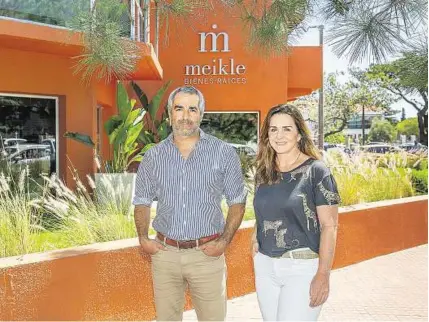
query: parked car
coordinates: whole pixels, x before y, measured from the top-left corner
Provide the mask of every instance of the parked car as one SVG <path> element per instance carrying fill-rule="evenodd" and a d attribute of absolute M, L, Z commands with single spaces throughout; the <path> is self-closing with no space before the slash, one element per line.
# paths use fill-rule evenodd
<path fill-rule="evenodd" d="M 329 150 L 337 147 L 337 145 L 332 143 L 323 143 L 323 148 L 326 152 L 327 151 Z"/>
<path fill-rule="evenodd" d="M 256 153 L 254 149 L 246 145 L 238 144 L 234 144 L 230 143 L 230 145 L 234 147 L 238 154 L 243 153 L 247 155 L 252 157 L 256 156 Z"/>
<path fill-rule="evenodd" d="M 51 152 L 49 145 L 41 145 L 35 144 L 33 145 L 28 145 L 22 148 L 20 148 L 15 152 L 7 155 L 5 159 L 13 164 L 30 164 L 35 162 L 40 161 L 48 163 L 50 162 L 50 158 Z"/>
<path fill-rule="evenodd" d="M 54 155 L 56 152 L 56 139 L 54 138 L 47 138 L 49 139 L 45 139 L 41 141 L 41 144 L 45 145 L 49 145 L 52 152 Z"/>
<path fill-rule="evenodd" d="M 16 138 L 8 138 L 6 139 L 2 139 L 4 140 L 0 141 L 0 149 L 3 149 L 7 147 L 12 146 L 24 144 L 28 143 L 26 139 Z"/>
<path fill-rule="evenodd" d="M 381 154 L 390 153 L 394 153 L 405 152 L 401 148 L 386 144 L 374 144 L 372 145 L 365 145 L 360 147 L 360 151 L 364 152 Z"/>
<path fill-rule="evenodd" d="M 422 154 L 427 153 L 427 146 L 424 145 L 420 143 L 405 143 L 398 146 L 402 149 L 403 149 L 408 152 L 414 154 Z"/>
<path fill-rule="evenodd" d="M 324 143 L 324 151 L 328 152 L 329 151 L 333 151 L 350 154 L 351 152 L 350 148 L 347 147 L 343 144 L 342 144 Z"/>

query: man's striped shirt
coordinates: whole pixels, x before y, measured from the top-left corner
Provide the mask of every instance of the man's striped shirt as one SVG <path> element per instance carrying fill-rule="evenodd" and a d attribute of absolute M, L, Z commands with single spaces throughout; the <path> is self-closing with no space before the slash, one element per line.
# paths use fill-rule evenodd
<path fill-rule="evenodd" d="M 158 200 L 157 213 L 153 222 L 153 229 L 174 240 L 191 240 L 223 232 L 225 221 L 221 208 L 221 202 L 224 195 L 226 199 L 228 206 L 240 203 L 245 203 L 247 194 L 238 154 L 232 146 L 200 130 L 200 139 L 196 144 L 194 149 L 186 160 L 183 158 L 173 140 L 173 134 L 146 152 L 137 172 L 135 194 L 132 204 L 150 206 L 155 198 Z"/>

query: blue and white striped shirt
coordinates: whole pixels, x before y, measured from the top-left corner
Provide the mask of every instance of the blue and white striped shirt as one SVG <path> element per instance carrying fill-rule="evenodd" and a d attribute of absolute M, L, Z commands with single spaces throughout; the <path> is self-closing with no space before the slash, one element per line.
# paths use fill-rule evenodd
<path fill-rule="evenodd" d="M 194 149 L 186 160 L 182 156 L 174 143 L 172 134 L 166 139 L 146 152 L 137 172 L 135 194 L 132 204 L 150 206 L 155 197 L 158 201 L 157 212 L 153 222 L 153 229 L 174 240 L 191 240 L 223 232 L 225 221 L 221 208 L 221 202 L 224 195 L 229 206 L 240 203 L 245 203 L 247 193 L 245 189 L 243 176 L 239 157 L 234 148 L 228 144 L 200 130 L 200 139 L 196 144 Z"/>

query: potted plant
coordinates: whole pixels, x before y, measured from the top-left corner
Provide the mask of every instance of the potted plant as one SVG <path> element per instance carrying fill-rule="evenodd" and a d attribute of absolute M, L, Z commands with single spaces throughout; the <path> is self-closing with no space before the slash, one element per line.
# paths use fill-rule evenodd
<path fill-rule="evenodd" d="M 128 172 L 131 165 L 141 161 L 145 152 L 169 134 L 167 113 L 165 107 L 160 119 L 158 117 L 162 99 L 170 83 L 169 81 L 159 89 L 150 102 L 146 95 L 136 83 L 130 83 L 140 104 L 136 106 L 137 100 L 129 98 L 123 83 L 118 83 L 117 96 L 117 104 L 118 114 L 113 116 L 103 125 L 113 152 L 111 160 L 102 161 L 95 144 L 89 135 L 73 132 L 66 132 L 64 136 L 89 146 L 94 149 L 99 172 L 95 174 L 95 195 L 99 202 L 110 202 L 114 200 L 122 203 L 131 204 L 131 199 L 134 193 L 136 173 Z"/>

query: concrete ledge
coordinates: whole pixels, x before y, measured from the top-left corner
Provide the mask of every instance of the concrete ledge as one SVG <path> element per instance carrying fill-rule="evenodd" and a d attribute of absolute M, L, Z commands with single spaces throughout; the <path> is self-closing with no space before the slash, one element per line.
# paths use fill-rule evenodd
<path fill-rule="evenodd" d="M 0 259 L 0 320 L 152 320 L 155 316 L 151 272 L 151 261 L 149 256 L 140 255 L 137 238 L 90 245 L 42 253 Z M 427 243 L 428 238 L 427 223 L 428 209 L 427 196 L 423 196 L 345 207 L 340 209 L 338 239 L 334 268 L 342 267 L 378 256 Z M 254 291 L 253 265 L 250 251 L 249 242 L 254 221 L 244 222 L 226 253 L 228 269 L 228 298 L 240 296 Z M 186 307 L 190 308 L 191 304 L 188 296 Z"/>

